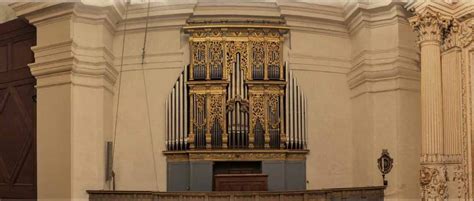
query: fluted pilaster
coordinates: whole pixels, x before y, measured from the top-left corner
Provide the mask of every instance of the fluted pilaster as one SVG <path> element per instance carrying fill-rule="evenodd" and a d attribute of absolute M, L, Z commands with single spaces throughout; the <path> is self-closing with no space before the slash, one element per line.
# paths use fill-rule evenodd
<path fill-rule="evenodd" d="M 449 18 L 443 16 L 428 9 L 425 13 L 418 14 L 410 19 L 410 23 L 415 31 L 419 33 L 419 42 L 421 50 L 421 100 L 422 122 L 422 154 L 421 163 L 440 163 L 444 152 L 443 139 L 443 109 L 441 63 L 440 46 L 444 31 L 448 26 Z"/>
<path fill-rule="evenodd" d="M 441 60 L 441 41 L 442 41 L 451 21 L 449 17 L 443 16 L 427 8 L 424 12 L 418 13 L 410 19 L 410 23 L 414 30 L 418 32 L 421 55 L 421 118 L 422 124 L 421 139 L 422 143 L 421 158 L 422 167 L 420 177 L 420 181 L 422 192 L 421 196 L 423 200 L 443 200 L 448 197 L 447 188 L 446 166 L 443 164 L 445 151 L 444 143 L 443 110 L 443 90 Z"/>

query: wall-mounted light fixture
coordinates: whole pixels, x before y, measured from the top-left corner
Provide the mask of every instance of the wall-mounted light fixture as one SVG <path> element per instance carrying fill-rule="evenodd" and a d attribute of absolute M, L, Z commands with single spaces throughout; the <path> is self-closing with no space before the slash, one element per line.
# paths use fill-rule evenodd
<path fill-rule="evenodd" d="M 389 185 L 387 180 L 385 180 L 385 175 L 389 173 L 391 170 L 393 166 L 393 158 L 391 158 L 387 149 L 383 149 L 381 155 L 378 159 L 377 161 L 378 163 L 378 168 L 382 174 L 384 187 L 385 186 Z"/>

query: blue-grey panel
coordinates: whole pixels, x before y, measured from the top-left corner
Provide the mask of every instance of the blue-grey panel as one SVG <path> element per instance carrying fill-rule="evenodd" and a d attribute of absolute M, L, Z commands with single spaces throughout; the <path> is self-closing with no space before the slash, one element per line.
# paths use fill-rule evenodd
<path fill-rule="evenodd" d="M 189 189 L 189 164 L 186 160 L 186 162 L 168 162 L 167 165 L 167 191 L 188 191 Z"/>
<path fill-rule="evenodd" d="M 286 180 L 286 190 L 306 190 L 306 166 L 305 161 L 286 161 L 286 174 L 285 172 Z"/>
<path fill-rule="evenodd" d="M 212 191 L 213 171 L 213 162 L 211 161 L 193 161 L 191 162 L 190 163 L 190 191 Z"/>
<path fill-rule="evenodd" d="M 284 191 L 285 189 L 285 162 L 283 161 L 262 161 L 262 173 L 268 175 L 268 191 Z"/>

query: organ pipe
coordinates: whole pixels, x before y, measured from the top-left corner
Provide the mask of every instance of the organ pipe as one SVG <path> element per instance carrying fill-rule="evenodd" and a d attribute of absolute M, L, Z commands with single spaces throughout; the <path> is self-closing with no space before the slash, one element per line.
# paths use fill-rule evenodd
<path fill-rule="evenodd" d="M 168 150 L 183 150 L 187 148 L 187 134 L 188 130 L 186 125 L 188 124 L 187 111 L 187 87 L 185 81 L 187 79 L 187 75 L 186 71 L 187 67 L 185 67 L 185 71 L 182 72 L 176 81 L 166 101 L 166 141 Z"/>
<path fill-rule="evenodd" d="M 285 94 L 285 108 L 286 139 L 287 137 L 286 145 L 288 149 L 304 149 L 306 144 L 307 138 L 307 102 L 305 97 L 300 87 L 298 86 L 297 81 L 292 71 L 287 69 L 286 72 L 286 76 L 287 82 Z"/>
<path fill-rule="evenodd" d="M 269 115 L 269 122 L 273 124 L 281 118 L 280 132 L 271 126 L 271 148 L 278 148 L 277 144 L 280 140 L 277 136 L 284 133 L 286 140 L 285 144 L 287 149 L 305 149 L 307 140 L 307 101 L 301 89 L 298 85 L 294 73 L 289 70 L 285 70 L 285 77 L 287 84 L 284 89 L 285 93 L 278 101 L 279 107 L 275 116 Z M 192 109 L 192 113 L 189 113 L 188 108 L 191 104 L 188 100 L 188 90 L 186 82 L 188 77 L 184 70 L 180 75 L 166 101 L 166 145 L 168 150 L 183 150 L 188 149 L 188 134 L 193 125 L 189 125 L 190 119 L 196 117 L 197 124 L 203 124 L 205 120 L 206 116 L 204 112 L 207 108 L 198 112 L 197 105 Z M 244 110 L 248 107 L 241 104 L 248 102 L 248 88 L 245 82 L 244 72 L 239 67 L 239 62 L 236 62 L 230 75 L 231 77 L 227 90 L 226 99 L 227 101 L 238 97 L 239 101 L 235 102 L 232 111 L 227 111 L 225 115 L 227 120 L 228 148 L 248 148 L 249 122 L 249 112 Z M 196 135 L 196 146 L 202 148 L 206 146 L 205 137 L 205 127 L 194 130 Z M 261 149 L 263 144 L 264 127 L 259 120 L 256 129 L 256 143 Z M 212 121 L 211 131 L 213 138 L 219 138 L 222 134 L 222 127 L 214 121 Z M 221 146 L 222 140 L 218 139 L 213 146 Z M 195 101 L 191 96 L 190 100 L 194 103 Z M 270 114 L 272 108 L 267 108 Z M 185 71 L 189 68 L 185 67 Z"/>
<path fill-rule="evenodd" d="M 282 56 L 283 38 L 280 31 L 271 30 L 250 36 L 245 34 L 227 38 L 225 34 L 214 33 L 210 35 L 204 31 L 198 34 L 194 34 L 190 37 L 191 57 L 191 64 L 184 67 L 184 71 L 180 74 L 166 100 L 166 146 L 168 150 L 207 149 L 219 148 L 238 149 L 256 148 L 287 149 L 306 149 L 307 135 L 307 101 L 293 71 L 287 69 L 289 64 L 283 65 Z M 258 29 L 252 29 L 252 34 L 261 31 Z"/>

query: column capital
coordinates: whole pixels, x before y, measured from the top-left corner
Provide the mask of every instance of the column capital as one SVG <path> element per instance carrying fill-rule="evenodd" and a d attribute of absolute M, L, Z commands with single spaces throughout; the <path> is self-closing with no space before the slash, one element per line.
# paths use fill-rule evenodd
<path fill-rule="evenodd" d="M 415 16 L 411 17 L 409 20 L 411 26 L 418 34 L 418 38 L 420 43 L 430 41 L 441 42 L 444 38 L 446 32 L 452 23 L 452 17 L 446 16 L 427 8 L 423 12 L 415 13 Z"/>

